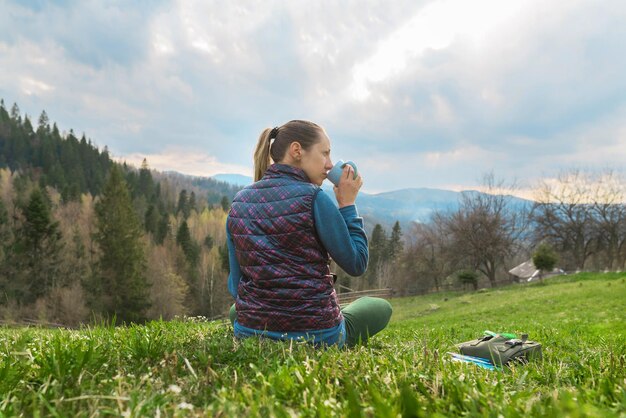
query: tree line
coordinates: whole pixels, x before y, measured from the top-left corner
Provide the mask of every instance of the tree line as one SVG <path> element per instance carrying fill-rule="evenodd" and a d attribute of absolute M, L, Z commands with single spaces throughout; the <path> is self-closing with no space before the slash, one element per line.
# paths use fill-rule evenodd
<path fill-rule="evenodd" d="M 0 101 L 0 320 L 11 321 L 30 319 L 73 325 L 90 320 L 115 317 L 118 322 L 137 322 L 160 317 L 168 319 L 177 315 L 214 316 L 221 313 L 230 303 L 226 285 L 228 259 L 226 251 L 224 225 L 230 201 L 239 188 L 209 179 L 194 182 L 186 176 L 153 172 L 145 159 L 140 169 L 112 161 L 107 149 L 99 150 L 84 134 L 79 141 L 73 132 L 61 133 L 55 123 L 51 125 L 44 110 L 35 129 L 27 115 L 21 115 L 16 104 L 9 111 Z"/>
<path fill-rule="evenodd" d="M 556 266 L 566 271 L 623 271 L 626 267 L 626 181 L 616 170 L 589 171 L 570 169 L 562 172 L 557 178 L 543 181 L 535 187 L 533 199 L 525 201 L 513 197 L 519 188 L 497 180 L 493 174 L 486 175 L 482 184 L 484 192 L 462 192 L 457 209 L 433 212 L 428 223 L 412 223 L 408 231 L 401 232 L 397 222 L 389 239 L 382 225 L 377 224 L 370 235 L 370 266 L 366 278 L 355 287 L 356 279 L 340 274 L 340 285 L 361 290 L 368 287 L 392 287 L 398 295 L 403 295 L 465 287 L 492 286 L 518 280 L 507 272 L 523 262 L 533 259 L 538 269 Z M 394 243 L 400 234 L 403 238 L 399 245 Z"/>

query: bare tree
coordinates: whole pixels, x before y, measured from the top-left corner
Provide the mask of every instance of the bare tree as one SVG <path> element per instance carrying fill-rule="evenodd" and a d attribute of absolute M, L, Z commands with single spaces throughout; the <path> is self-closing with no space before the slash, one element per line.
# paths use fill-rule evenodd
<path fill-rule="evenodd" d="M 172 239 L 168 239 L 163 246 L 150 245 L 149 250 L 149 262 L 147 266 L 147 276 L 151 284 L 150 291 L 151 307 L 148 313 L 148 317 L 152 319 L 162 318 L 168 320 L 178 315 L 188 314 L 189 310 L 184 302 L 185 298 L 189 291 L 188 285 L 182 276 L 176 272 L 176 266 L 178 259 L 182 258 L 181 250 L 176 246 Z"/>
<path fill-rule="evenodd" d="M 559 251 L 567 265 L 582 270 L 589 258 L 594 252 L 597 239 L 597 226 L 593 215 L 592 194 L 590 188 L 591 183 L 587 173 L 575 169 L 561 173 L 555 182 L 543 181 L 539 187 L 532 213 L 532 220 L 534 224 L 535 242 L 548 241 Z"/>
<path fill-rule="evenodd" d="M 410 245 L 409 251 L 415 263 L 413 273 L 415 276 L 414 281 L 423 287 L 429 288 L 434 285 L 436 291 L 440 290 L 443 281 L 454 269 L 454 257 L 449 253 L 450 245 L 450 240 L 446 228 L 445 217 L 442 213 L 434 212 L 430 224 L 414 224 L 412 228 L 411 233 L 413 239 Z"/>
<path fill-rule="evenodd" d="M 463 192 L 458 210 L 447 215 L 441 220 L 450 238 L 449 254 L 453 255 L 455 264 L 473 269 L 481 272 L 488 278 L 492 287 L 496 286 L 496 275 L 499 268 L 503 266 L 508 258 L 513 256 L 520 246 L 524 236 L 527 217 L 525 207 L 517 206 L 511 195 L 516 189 L 515 185 L 505 185 L 503 181 L 496 181 L 493 174 L 486 174 L 483 181 L 484 192 Z"/>
<path fill-rule="evenodd" d="M 591 210 L 597 227 L 597 238 L 598 250 L 601 250 L 604 256 L 605 267 L 612 270 L 617 269 L 623 269 L 626 259 L 626 197 L 624 180 L 614 170 L 608 170 L 600 175 L 593 187 Z"/>

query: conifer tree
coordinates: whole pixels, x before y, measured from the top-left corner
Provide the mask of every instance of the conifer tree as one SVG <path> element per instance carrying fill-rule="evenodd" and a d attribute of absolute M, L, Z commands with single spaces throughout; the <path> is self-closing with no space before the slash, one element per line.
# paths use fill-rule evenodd
<path fill-rule="evenodd" d="M 380 224 L 376 224 L 372 232 L 372 235 L 370 243 L 370 258 L 371 262 L 375 264 L 383 260 L 388 252 L 388 242 L 387 235 L 385 230 Z"/>
<path fill-rule="evenodd" d="M 50 288 L 55 287 L 58 274 L 60 251 L 62 247 L 59 223 L 52 219 L 48 200 L 40 188 L 35 188 L 31 193 L 27 204 L 23 211 L 24 215 L 24 222 L 18 233 L 18 239 L 16 250 L 24 281 L 27 287 L 27 293 L 24 298 L 24 302 L 33 302 L 38 298 L 44 296 Z"/>
<path fill-rule="evenodd" d="M 198 265 L 200 249 L 197 243 L 192 239 L 188 225 L 186 221 L 183 221 L 178 229 L 176 239 L 177 243 L 182 249 L 185 255 L 187 260 L 192 268 L 194 268 Z"/>
<path fill-rule="evenodd" d="M 190 194 L 189 199 L 188 205 L 189 207 L 189 211 L 191 214 L 191 210 L 197 211 L 197 204 L 195 192 L 192 191 Z"/>
<path fill-rule="evenodd" d="M 14 103 L 11 109 L 10 115 L 13 120 L 21 123 L 21 119 L 19 105 L 18 107 L 17 103 Z"/>
<path fill-rule="evenodd" d="M 8 223 L 8 213 L 2 199 L 0 199 L 0 293 L 6 285 L 7 275 L 3 273 L 5 273 L 6 263 L 6 255 L 8 249 L 9 251 L 11 244 L 9 239 L 10 235 L 10 231 Z"/>
<path fill-rule="evenodd" d="M 228 197 L 229 196 L 223 196 L 220 202 L 220 204 L 224 212 L 228 212 L 230 209 L 231 203 Z"/>
<path fill-rule="evenodd" d="M 227 243 L 222 244 L 218 249 L 221 267 L 223 271 L 227 272 L 225 273 L 230 273 L 229 254 Z"/>
<path fill-rule="evenodd" d="M 403 250 L 402 233 L 399 221 L 396 221 L 392 229 L 392 232 L 388 244 L 388 251 L 390 260 L 393 261 L 399 257 Z"/>
<path fill-rule="evenodd" d="M 155 234 L 154 240 L 157 245 L 162 245 L 169 232 L 170 228 L 169 217 L 167 213 L 163 213 L 161 217 L 160 221 L 158 222 Z"/>
<path fill-rule="evenodd" d="M 176 237 L 176 242 L 181 248 L 185 257 L 186 263 L 186 272 L 184 277 L 188 286 L 192 291 L 187 295 L 186 305 L 191 313 L 200 314 L 203 301 L 200 297 L 201 293 L 193 291 L 198 289 L 199 274 L 198 267 L 200 259 L 200 247 L 191 236 L 187 221 L 183 221 L 178 229 Z"/>
<path fill-rule="evenodd" d="M 180 192 L 179 196 L 177 208 L 177 214 L 181 212 L 183 213 L 183 218 L 186 219 L 189 217 L 190 212 L 189 207 L 189 203 L 187 194 L 187 190 L 184 189 Z"/>
<path fill-rule="evenodd" d="M 39 118 L 38 123 L 38 130 L 37 128 L 38 133 L 42 133 L 43 134 L 48 133 L 50 129 L 48 116 L 45 110 L 43 110 Z"/>
<path fill-rule="evenodd" d="M 32 124 L 28 115 L 26 114 L 24 115 L 23 128 L 29 137 L 34 132 Z"/>
<path fill-rule="evenodd" d="M 99 264 L 100 276 L 100 291 L 102 298 L 103 312 L 109 316 L 116 315 L 119 320 L 131 322 L 140 322 L 146 319 L 146 312 L 150 305 L 149 301 L 148 284 L 145 276 L 146 272 L 146 259 L 140 223 L 133 208 L 129 190 L 121 171 L 117 166 L 113 166 L 110 171 L 108 180 L 104 187 L 101 198 L 96 204 L 96 229 L 95 239 L 100 248 L 102 253 Z"/>
<path fill-rule="evenodd" d="M 155 205 L 151 204 L 148 208 L 145 214 L 144 219 L 144 226 L 146 231 L 154 235 L 157 231 L 159 220 L 159 214 L 157 209 Z"/>
<path fill-rule="evenodd" d="M 7 126 L 9 125 L 10 117 L 4 103 L 4 100 L 0 99 L 0 126 Z"/>
<path fill-rule="evenodd" d="M 372 285 L 376 282 L 380 269 L 385 262 L 387 262 L 388 248 L 388 241 L 386 232 L 380 224 L 376 224 L 373 230 L 369 246 L 369 258 L 367 278 L 370 285 Z"/>
<path fill-rule="evenodd" d="M 139 190 L 140 194 L 143 194 L 148 202 L 152 201 L 154 194 L 154 182 L 146 159 L 144 157 L 141 167 L 139 171 L 139 181 L 138 179 L 139 186 Z"/>

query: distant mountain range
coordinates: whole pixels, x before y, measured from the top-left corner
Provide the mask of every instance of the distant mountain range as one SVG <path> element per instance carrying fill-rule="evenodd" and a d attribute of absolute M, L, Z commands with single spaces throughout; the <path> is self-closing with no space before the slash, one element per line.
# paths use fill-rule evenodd
<path fill-rule="evenodd" d="M 457 209 L 463 193 L 481 193 L 477 191 L 466 191 L 458 192 L 449 190 L 428 188 L 410 188 L 375 194 L 359 193 L 356 203 L 360 214 L 364 218 L 367 231 L 371 230 L 376 223 L 383 225 L 389 231 L 394 222 L 399 221 L 404 231 L 413 222 L 425 223 L 429 221 L 431 214 L 436 210 L 444 211 Z M 236 174 L 219 174 L 211 177 L 215 180 L 241 186 L 245 186 L 252 183 L 252 177 Z M 521 207 L 531 202 L 527 200 L 511 196 L 514 207 Z M 322 189 L 334 199 L 334 193 L 329 184 L 325 183 Z"/>
<path fill-rule="evenodd" d="M 218 174 L 211 177 L 213 179 L 217 181 L 223 182 L 238 186 L 246 186 L 252 183 L 253 179 L 252 177 L 239 174 Z"/>

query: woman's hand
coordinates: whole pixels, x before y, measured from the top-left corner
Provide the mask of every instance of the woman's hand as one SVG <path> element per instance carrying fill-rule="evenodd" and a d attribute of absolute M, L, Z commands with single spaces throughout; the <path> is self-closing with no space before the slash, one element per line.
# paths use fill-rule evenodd
<path fill-rule="evenodd" d="M 358 193 L 363 183 L 362 177 L 358 175 L 355 180 L 354 175 L 354 169 L 351 165 L 347 164 L 344 168 L 338 185 L 333 188 L 339 207 L 340 208 L 347 206 L 354 205 Z"/>

